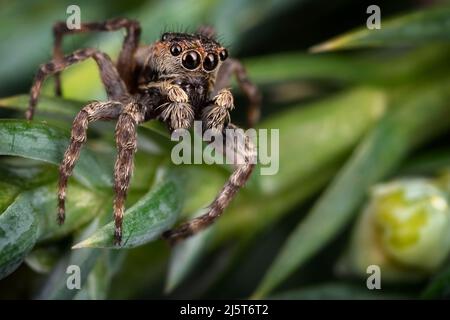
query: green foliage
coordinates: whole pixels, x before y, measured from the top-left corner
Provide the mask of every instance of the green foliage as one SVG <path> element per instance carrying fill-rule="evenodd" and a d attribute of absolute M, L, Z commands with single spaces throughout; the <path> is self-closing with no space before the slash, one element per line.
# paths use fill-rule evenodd
<path fill-rule="evenodd" d="M 298 226 L 293 232 L 256 292 L 257 297 L 263 296 L 283 280 L 312 254 L 329 241 L 332 236 L 337 234 L 348 222 L 372 185 L 389 174 L 405 156 L 410 149 L 434 136 L 450 126 L 450 110 L 447 103 L 450 91 L 450 86 L 446 84 L 431 87 L 431 89 L 419 90 L 398 102 L 393 111 L 380 120 L 376 127 L 361 143 L 305 219 Z M 417 136 L 417 131 L 424 127 L 431 128 Z"/>
<path fill-rule="evenodd" d="M 388 21 L 384 22 L 382 28 L 374 32 L 366 28 L 343 35 L 312 48 L 315 52 L 349 48 L 368 47 L 405 46 L 413 46 L 422 44 L 446 42 L 450 40 L 450 7 L 446 6 L 440 6 L 426 11 L 422 11 L 395 18 Z"/>
<path fill-rule="evenodd" d="M 103 248 L 111 248 L 115 249 L 135 247 L 156 239 L 160 236 L 162 232 L 173 226 L 181 209 L 183 201 L 181 191 L 180 175 L 175 178 L 173 173 L 170 174 L 173 176 L 165 178 L 154 187 L 124 214 L 123 225 L 123 242 L 120 247 L 114 245 L 113 237 L 114 231 L 114 222 L 110 222 L 98 230 L 90 237 L 75 245 L 72 249 L 77 249 L 90 247 Z"/>
<path fill-rule="evenodd" d="M 23 269 L 41 278 L 35 295 L 27 298 L 52 299 L 162 298 L 227 297 L 231 298 L 264 297 L 287 299 L 429 298 L 447 297 L 450 290 L 448 262 L 425 283 L 413 288 L 401 285 L 372 294 L 365 287 L 365 279 L 348 279 L 333 268 L 350 239 L 348 230 L 358 217 L 371 188 L 375 183 L 397 176 L 434 174 L 449 167 L 448 138 L 450 123 L 449 7 L 436 5 L 421 9 L 407 0 L 404 9 L 386 3 L 382 8 L 382 30 L 367 30 L 360 18 L 347 17 L 357 31 L 339 30 L 343 35 L 336 34 L 333 22 L 312 22 L 310 16 L 325 16 L 331 13 L 309 1 L 192 1 L 139 1 L 110 5 L 100 2 L 81 2 L 83 20 L 99 20 L 122 15 L 142 21 L 144 42 L 151 42 L 165 29 L 188 27 L 192 29 L 203 23 L 215 25 L 231 53 L 242 58 L 252 80 L 258 84 L 264 95 L 263 117 L 257 128 L 279 129 L 279 173 L 263 177 L 257 167 L 251 180 L 213 227 L 171 248 L 160 239 L 161 233 L 180 221 L 199 214 L 210 203 L 230 174 L 228 166 L 189 165 L 173 166 L 170 160 L 171 142 L 165 128 L 156 122 L 145 123 L 139 129 L 139 147 L 125 215 L 122 247 L 113 246 L 112 181 L 115 156 L 114 125 L 96 122 L 89 130 L 88 139 L 68 186 L 66 224 L 58 226 L 56 220 L 56 190 L 59 164 L 69 140 L 71 121 L 86 101 L 105 98 L 95 63 L 88 62 L 72 67 L 63 73 L 64 98 L 53 97 L 53 80 L 46 81 L 35 121 L 23 121 L 31 76 L 39 64 L 50 58 L 51 43 L 50 30 L 52 21 L 65 18 L 66 2 L 32 11 L 11 2 L 0 14 L 0 38 L 8 38 L 6 26 L 19 16 L 33 21 L 34 25 L 24 25 L 11 31 L 10 48 L 2 47 L 0 51 L 8 62 L 1 65 L 0 113 L 0 280 L 0 297 L 18 297 L 18 292 L 1 288 L 3 280 L 20 283 Z M 65 40 L 66 51 L 85 46 L 99 47 L 115 57 L 120 49 L 121 36 L 102 33 L 88 36 L 72 36 Z M 67 290 L 67 265 L 78 265 L 82 270 L 81 291 Z M 244 123 L 246 101 L 233 82 L 237 107 L 232 116 L 236 123 Z M 326 42 L 320 30 L 331 30 L 325 34 L 333 39 Z M 285 31 L 295 27 L 290 21 L 299 21 L 297 30 Z M 392 16 L 384 16 L 384 7 Z M 317 270 L 321 274 L 308 277 Z M 324 8 L 328 2 L 319 0 Z"/>
<path fill-rule="evenodd" d="M 2 120 L 0 127 L 0 138 L 2 142 L 0 149 L 0 154 L 5 155 L 22 157 L 52 163 L 56 165 L 60 163 L 69 140 L 69 133 L 59 130 L 44 123 L 38 123 L 21 120 Z M 98 161 L 92 153 L 84 151 L 80 158 L 74 174 L 82 184 L 92 187 L 108 187 L 112 186 L 110 174 Z"/>

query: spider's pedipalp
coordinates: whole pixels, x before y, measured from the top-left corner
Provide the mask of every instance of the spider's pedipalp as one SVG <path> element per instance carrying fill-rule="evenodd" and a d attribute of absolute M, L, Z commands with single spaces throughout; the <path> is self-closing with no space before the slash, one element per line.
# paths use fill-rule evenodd
<path fill-rule="evenodd" d="M 214 91 L 215 95 L 221 90 L 229 86 L 233 73 L 236 77 L 238 85 L 246 96 L 249 102 L 247 117 L 248 125 L 249 127 L 253 127 L 258 121 L 260 117 L 261 101 L 262 99 L 261 94 L 258 89 L 248 78 L 247 73 L 243 65 L 237 60 L 230 58 L 224 61 L 219 71 L 216 80 Z"/>
<path fill-rule="evenodd" d="M 230 112 L 234 107 L 234 101 L 233 97 L 231 93 L 228 89 L 221 89 L 217 94 L 212 101 L 214 103 L 206 107 L 202 111 L 202 120 L 205 126 L 205 129 L 217 129 L 218 131 L 222 131 L 225 125 L 230 122 Z"/>
<path fill-rule="evenodd" d="M 191 107 L 188 103 L 180 102 L 169 102 L 171 103 L 166 103 L 160 106 L 161 111 L 160 117 L 163 121 L 167 123 L 171 131 L 178 129 L 188 129 L 191 125 L 194 118 L 194 112 Z"/>
<path fill-rule="evenodd" d="M 91 122 L 99 120 L 109 120 L 117 118 L 119 115 L 122 107 L 121 103 L 113 101 L 108 101 L 106 102 L 93 102 L 84 107 L 77 115 L 73 122 L 70 143 L 64 154 L 62 162 L 59 168 L 58 199 L 58 220 L 61 225 L 64 221 L 65 217 L 65 205 L 66 191 L 68 179 L 72 173 L 75 164 L 79 157 L 82 146 L 86 142 L 88 125 Z"/>
<path fill-rule="evenodd" d="M 167 102 L 160 105 L 155 109 L 159 112 L 158 118 L 167 124 L 171 131 L 178 129 L 188 129 L 191 125 L 195 116 L 193 108 L 189 102 L 189 98 L 186 92 L 178 85 L 165 81 L 153 84 L 146 88 L 158 88 L 162 95 L 166 96 Z"/>
<path fill-rule="evenodd" d="M 85 60 L 89 58 L 93 58 L 99 67 L 102 81 L 104 84 L 108 97 L 113 100 L 118 100 L 122 99 L 128 95 L 127 89 L 116 68 L 108 55 L 95 49 L 89 48 L 78 50 L 71 54 L 64 57 L 63 60 L 59 61 L 54 60 L 42 65 L 36 75 L 30 93 L 30 97 L 28 109 L 26 113 L 26 118 L 30 121 L 33 117 L 34 113 L 40 93 L 43 82 L 48 76 L 61 71 L 74 64 Z"/>

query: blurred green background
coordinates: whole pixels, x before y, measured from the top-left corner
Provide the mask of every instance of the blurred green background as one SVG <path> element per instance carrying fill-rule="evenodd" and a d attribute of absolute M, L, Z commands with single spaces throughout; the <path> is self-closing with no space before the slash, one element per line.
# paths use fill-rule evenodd
<path fill-rule="evenodd" d="M 133 1 L 0 1 L 0 172 L 0 298 L 54 299 L 159 298 L 267 298 L 296 299 L 448 298 L 450 293 L 450 225 L 448 169 L 450 165 L 449 139 L 450 127 L 450 7 L 448 1 L 268 0 L 237 0 L 221 1 L 191 0 Z M 260 128 L 280 129 L 280 171 L 274 176 L 259 176 L 259 169 L 215 226 L 172 249 L 158 238 L 163 230 L 197 213 L 211 201 L 231 172 L 226 166 L 173 166 L 170 162 L 171 143 L 159 125 L 150 122 L 139 129 L 139 146 L 127 208 L 124 232 L 128 237 L 123 249 L 111 250 L 112 168 L 115 158 L 114 123 L 96 123 L 90 128 L 88 142 L 69 185 L 67 223 L 61 228 L 55 222 L 57 166 L 67 145 L 72 119 L 86 101 L 105 98 L 95 64 L 89 61 L 72 67 L 62 74 L 64 99 L 53 97 L 53 79 L 47 80 L 34 122 L 23 121 L 29 90 L 38 65 L 51 59 L 53 22 L 67 19 L 66 8 L 73 3 L 81 7 L 81 21 L 99 21 L 115 17 L 135 18 L 141 22 L 143 43 L 152 43 L 166 30 L 194 30 L 201 24 L 213 25 L 232 56 L 241 59 L 264 98 Z M 80 47 L 96 47 L 116 58 L 123 38 L 123 31 L 68 36 L 63 40 L 66 53 Z M 82 290 L 66 289 L 66 267 L 74 263 L 82 268 Z M 232 112 L 233 121 L 245 127 L 246 99 L 233 83 L 237 108 Z M 380 266 L 382 290 L 368 290 L 366 267 L 373 264 Z M 374 4 L 381 8 L 381 30 L 366 29 L 367 7 Z M 85 240 L 82 250 L 70 248 Z"/>

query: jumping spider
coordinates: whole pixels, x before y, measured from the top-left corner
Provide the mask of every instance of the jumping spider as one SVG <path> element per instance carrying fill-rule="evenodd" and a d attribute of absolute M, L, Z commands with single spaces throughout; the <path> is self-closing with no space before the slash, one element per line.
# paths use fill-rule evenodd
<path fill-rule="evenodd" d="M 115 193 L 114 208 L 115 230 L 114 238 L 117 245 L 121 243 L 124 205 L 133 169 L 133 160 L 137 145 L 136 129 L 139 124 L 156 118 L 165 123 L 170 131 L 191 126 L 194 120 L 202 121 L 204 129 L 217 129 L 224 135 L 225 128 L 237 128 L 229 122 L 229 112 L 234 106 L 232 93 L 226 88 L 234 74 L 240 87 L 250 102 L 248 114 L 249 124 L 253 125 L 259 116 L 260 95 L 257 89 L 248 79 L 244 67 L 236 60 L 228 58 L 228 51 L 214 39 L 214 31 L 208 27 L 199 28 L 195 34 L 181 33 L 164 33 L 160 40 L 150 45 L 139 45 L 141 29 L 137 21 L 126 19 L 112 19 L 104 22 L 82 23 L 80 29 L 69 30 L 64 22 L 59 22 L 54 25 L 54 59 L 48 63 L 41 65 L 31 88 L 29 105 L 25 118 L 32 120 L 43 82 L 49 75 L 54 75 L 56 82 L 56 94 L 61 96 L 60 72 L 74 64 L 92 57 L 97 64 L 109 100 L 89 103 L 79 112 L 73 122 L 70 143 L 65 153 L 59 169 L 58 200 L 58 220 L 60 224 L 65 220 L 65 204 L 67 181 L 80 154 L 80 148 L 86 142 L 88 123 L 99 120 L 117 120 L 115 133 L 118 152 L 114 172 L 114 187 Z M 257 153 L 248 137 L 243 137 L 242 142 L 232 147 L 244 153 L 245 163 L 236 165 L 230 177 L 205 214 L 164 233 L 162 237 L 172 242 L 185 238 L 212 224 L 228 205 L 239 189 L 248 180 L 255 163 L 249 160 Z M 123 28 L 127 31 L 117 63 L 113 63 L 107 54 L 92 48 L 78 50 L 69 55 L 63 56 L 62 49 L 62 37 L 68 34 L 97 31 L 114 31 Z"/>

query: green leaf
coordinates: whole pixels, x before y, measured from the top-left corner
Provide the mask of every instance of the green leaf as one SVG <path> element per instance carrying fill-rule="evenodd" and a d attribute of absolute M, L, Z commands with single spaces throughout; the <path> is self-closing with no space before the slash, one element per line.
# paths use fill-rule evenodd
<path fill-rule="evenodd" d="M 37 108 L 37 113 L 44 112 L 49 113 L 53 113 L 70 116 L 74 116 L 86 103 L 80 101 L 64 99 L 59 97 L 40 96 Z M 24 112 L 27 110 L 30 96 L 27 94 L 18 95 L 4 98 L 0 98 L 0 107 L 16 110 L 19 110 Z"/>
<path fill-rule="evenodd" d="M 185 278 L 192 270 L 196 265 L 196 264 L 205 251 L 214 228 L 214 225 L 178 244 L 172 249 L 166 283 L 165 292 L 168 293 L 172 292 Z"/>
<path fill-rule="evenodd" d="M 412 90 L 405 96 L 403 101 L 398 101 L 394 111 L 388 114 L 364 140 L 307 216 L 291 234 L 255 292 L 254 297 L 262 297 L 266 295 L 290 275 L 341 231 L 351 219 L 362 201 L 371 185 L 384 177 L 391 172 L 408 153 L 411 149 L 435 136 L 450 126 L 450 111 L 448 107 L 449 89 L 449 83 L 446 83 L 430 88 Z"/>
<path fill-rule="evenodd" d="M 16 196 L 20 191 L 19 187 L 13 184 L 6 182 L 0 181 L 0 212 L 3 212 L 14 200 Z"/>
<path fill-rule="evenodd" d="M 36 116 L 39 119 L 40 112 L 66 116 L 73 118 L 88 102 L 73 100 L 59 97 L 43 96 L 40 97 L 37 109 Z M 142 127 L 151 131 L 153 140 L 154 139 L 165 146 L 173 147 L 173 144 L 170 140 L 170 134 L 166 127 L 160 121 L 147 121 L 140 125 Z M 0 108 L 5 108 L 13 110 L 26 112 L 27 111 L 29 95 L 25 94 L 1 98 L 0 99 Z M 45 119 L 47 124 L 47 116 Z"/>
<path fill-rule="evenodd" d="M 393 47 L 417 45 L 421 44 L 442 42 L 447 43 L 450 39 L 450 6 L 438 6 L 426 10 L 422 10 L 392 19 L 381 22 L 381 29 L 377 29 L 371 30 L 366 27 L 360 29 L 338 37 L 316 46 L 311 49 L 314 52 L 328 51 L 332 50 L 341 49 L 369 47 L 395 46 Z"/>
<path fill-rule="evenodd" d="M 38 209 L 33 206 L 33 200 L 36 194 L 33 192 L 25 192 L 18 196 L 15 200 L 0 216 L 0 279 L 4 278 L 16 269 L 22 262 L 24 258 L 33 247 L 38 239 Z"/>
<path fill-rule="evenodd" d="M 40 219 L 40 233 L 39 242 L 45 241 L 59 239 L 73 232 L 93 219 L 94 217 L 102 215 L 105 211 L 109 209 L 112 200 L 110 196 L 89 190 L 71 182 L 67 189 L 66 212 L 66 218 L 63 225 L 59 225 L 56 220 L 56 213 L 57 195 L 55 185 L 42 188 L 40 192 L 36 193 L 36 198 L 34 201 L 39 207 L 39 211 L 42 212 Z"/>
<path fill-rule="evenodd" d="M 282 53 L 250 58 L 243 61 L 252 81 L 264 84 L 270 84 L 302 79 L 305 80 L 316 79 L 333 82 L 337 81 L 345 83 L 375 84 L 382 87 L 388 87 L 394 84 L 405 83 L 410 83 L 412 79 L 420 78 L 421 74 L 429 76 L 430 70 L 437 64 L 441 64 L 448 60 L 449 46 L 441 45 L 431 45 L 399 55 L 387 55 L 381 60 L 376 54 L 372 57 L 363 54 L 347 56 L 336 53 L 328 53 L 313 55 L 302 52 Z M 283 98 L 283 93 L 277 93 L 277 99 Z"/>
<path fill-rule="evenodd" d="M 57 202 L 55 184 L 48 186 L 43 186 L 34 190 L 20 193 L 13 202 L 0 216 L 0 278 L 5 276 L 14 271 L 28 253 L 35 245 L 37 241 L 59 238 L 71 233 L 90 220 L 95 216 L 103 213 L 108 206 L 105 206 L 105 196 L 100 195 L 73 184 L 68 188 L 68 197 L 66 209 L 67 217 L 65 224 L 61 226 L 58 225 L 56 219 L 56 206 Z"/>
<path fill-rule="evenodd" d="M 14 186 L 20 191 L 25 191 L 34 189 L 44 185 L 46 185 L 57 180 L 57 173 L 53 169 L 53 165 L 46 164 L 29 159 L 23 158 L 16 158 L 2 157 L 2 161 L 0 163 L 0 179 L 6 183 L 11 184 L 11 187 L 5 190 L 5 195 L 9 193 L 15 189 Z"/>
<path fill-rule="evenodd" d="M 122 252 L 113 253 L 94 248 L 88 248 L 81 250 L 73 250 L 68 252 L 58 263 L 53 270 L 38 294 L 37 298 L 42 299 L 58 299 L 89 298 L 101 298 L 105 296 L 109 285 L 110 279 L 117 271 L 118 267 L 121 263 Z M 111 218 L 106 213 L 111 210 L 111 205 L 106 205 L 103 210 L 93 221 L 76 233 L 76 236 L 73 243 L 77 243 L 82 239 L 89 237 L 96 231 L 107 221 Z M 78 266 L 80 269 L 80 285 L 83 292 L 78 292 L 78 290 L 70 290 L 67 286 L 68 277 L 67 268 L 70 266 Z M 108 272 L 103 272 L 106 262 Z"/>
<path fill-rule="evenodd" d="M 260 128 L 279 129 L 279 170 L 276 174 L 260 176 L 260 181 L 264 194 L 277 193 L 295 184 L 305 184 L 317 170 L 344 156 L 358 141 L 361 137 L 383 114 L 386 108 L 386 96 L 382 91 L 368 88 L 357 88 L 329 98 L 307 105 L 293 107 L 288 111 L 276 115 L 258 125 Z"/>
<path fill-rule="evenodd" d="M 39 160 L 59 165 L 69 142 L 68 133 L 44 123 L 22 120 L 0 120 L 0 155 L 10 155 Z M 108 188 L 112 186 L 112 173 L 108 172 L 103 165 L 99 163 L 91 152 L 85 148 L 82 150 L 80 158 L 74 170 L 74 176 L 82 183 L 92 188 L 99 187 Z"/>
<path fill-rule="evenodd" d="M 89 247 L 104 248 L 113 248 L 115 249 L 135 247 L 156 239 L 174 224 L 182 207 L 182 200 L 181 183 L 179 175 L 175 177 L 172 173 L 167 173 L 167 176 L 158 182 L 152 189 L 124 214 L 122 244 L 120 247 L 113 244 L 114 226 L 113 221 L 104 226 L 97 231 L 89 238 L 77 244 L 72 248 L 76 249 Z"/>
<path fill-rule="evenodd" d="M 75 300 L 103 300 L 107 298 L 111 281 L 116 269 L 120 266 L 122 259 L 125 255 L 125 251 L 118 251 L 102 250 L 100 255 L 97 260 L 95 265 L 90 272 L 86 281 L 86 282 L 78 293 L 74 297 Z M 112 256 L 114 256 L 112 260 Z"/>
<path fill-rule="evenodd" d="M 67 287 L 67 283 L 69 282 L 68 275 L 74 275 L 75 270 L 68 270 L 73 273 L 68 274 L 67 271 L 69 266 L 79 268 L 80 284 L 81 288 L 83 288 L 92 270 L 96 264 L 102 252 L 100 249 L 88 249 L 82 250 L 70 251 L 67 255 L 60 260 L 47 279 L 37 296 L 36 299 L 55 300 L 64 300 L 73 299 L 78 292 L 78 290 L 72 290 Z M 101 220 L 105 220 L 106 214 L 102 217 L 98 217 L 82 230 L 76 240 L 91 235 L 94 231 L 98 229 Z"/>

